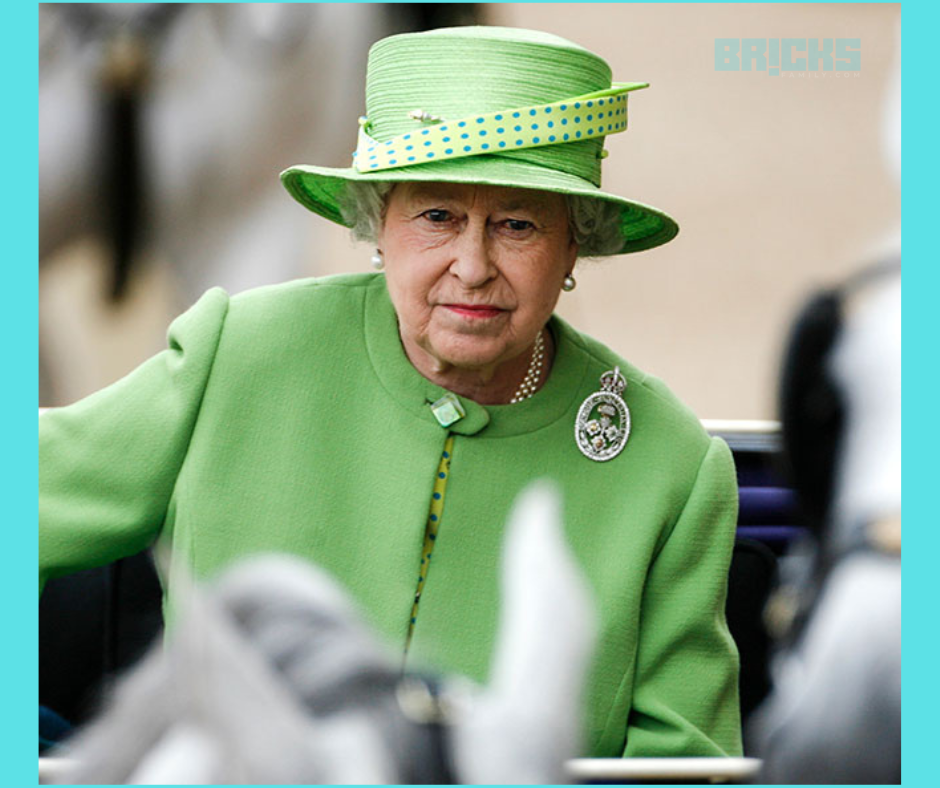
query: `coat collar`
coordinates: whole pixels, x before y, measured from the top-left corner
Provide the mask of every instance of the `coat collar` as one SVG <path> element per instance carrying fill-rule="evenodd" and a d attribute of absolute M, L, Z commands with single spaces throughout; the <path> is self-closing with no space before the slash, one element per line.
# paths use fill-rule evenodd
<path fill-rule="evenodd" d="M 578 397 L 587 374 L 589 357 L 583 350 L 577 333 L 557 315 L 553 315 L 548 324 L 555 340 L 556 352 L 551 372 L 544 386 L 532 397 L 520 403 L 509 405 L 482 405 L 463 397 L 458 397 L 466 412 L 464 417 L 447 428 L 449 432 L 461 435 L 478 435 L 487 438 L 498 438 L 529 433 L 547 426 L 562 418 L 581 403 Z M 383 275 L 375 275 L 367 287 L 363 320 L 368 357 L 380 383 L 399 407 L 418 420 L 438 425 L 429 406 L 448 392 L 421 376 L 408 359 L 401 344 L 396 313 L 389 297 Z"/>

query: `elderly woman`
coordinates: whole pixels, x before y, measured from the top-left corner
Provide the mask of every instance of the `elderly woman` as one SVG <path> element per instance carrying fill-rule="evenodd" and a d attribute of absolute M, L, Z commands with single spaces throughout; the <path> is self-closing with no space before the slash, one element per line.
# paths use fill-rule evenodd
<path fill-rule="evenodd" d="M 376 627 L 415 661 L 485 681 L 498 617 L 498 561 L 508 509 L 519 491 L 536 477 L 550 477 L 563 489 L 567 538 L 595 593 L 602 622 L 586 698 L 588 754 L 596 756 L 716 756 L 740 753 L 736 653 L 723 613 L 737 502 L 732 456 L 662 384 L 552 314 L 561 292 L 573 289 L 576 259 L 644 250 L 672 240 L 679 228 L 659 211 L 599 189 L 605 137 L 626 128 L 627 94 L 644 84 L 614 84 L 604 60 L 568 41 L 542 33 L 494 28 L 460 28 L 389 37 L 370 52 L 366 104 L 353 168 L 293 167 L 281 175 L 289 192 L 306 207 L 375 241 L 378 273 L 293 282 L 230 296 L 212 289 L 170 327 L 168 348 L 124 379 L 77 404 L 42 416 L 40 427 L 40 588 L 46 578 L 134 553 L 162 537 L 172 541 L 174 562 L 206 577 L 248 553 L 290 552 L 325 567 L 344 583 Z"/>

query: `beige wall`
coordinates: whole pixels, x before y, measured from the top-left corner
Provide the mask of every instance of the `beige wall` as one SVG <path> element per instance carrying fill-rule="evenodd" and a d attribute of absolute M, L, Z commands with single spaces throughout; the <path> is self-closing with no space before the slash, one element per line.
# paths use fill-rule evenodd
<path fill-rule="evenodd" d="M 900 198 L 880 154 L 881 107 L 895 42 L 900 5 L 750 5 L 516 4 L 493 8 L 505 24 L 538 27 L 570 38 L 600 53 L 611 63 L 616 81 L 649 81 L 652 87 L 631 96 L 630 130 L 609 139 L 605 187 L 664 209 L 677 219 L 682 229 L 677 240 L 658 250 L 620 258 L 580 275 L 576 298 L 564 297 L 560 313 L 647 370 L 664 378 L 703 418 L 770 418 L 774 412 L 775 381 L 781 337 L 805 289 L 851 270 L 900 220 Z M 862 68 L 856 78 L 769 77 L 766 72 L 715 72 L 714 38 L 861 37 Z"/>
<path fill-rule="evenodd" d="M 578 327 L 610 345 L 645 370 L 661 377 L 703 418 L 773 418 L 776 374 L 782 337 L 794 310 L 810 287 L 832 281 L 884 247 L 900 225 L 900 195 L 883 157 L 882 110 L 896 48 L 901 5 L 719 5 L 561 4 L 493 4 L 487 8 L 493 23 L 537 28 L 568 37 L 598 52 L 611 63 L 616 81 L 650 81 L 651 89 L 632 94 L 629 132 L 609 138 L 604 188 L 661 208 L 675 217 L 683 230 L 668 247 L 588 265 L 578 272 L 578 290 L 562 296 L 560 313 Z M 87 244 L 44 267 L 40 276 L 40 321 L 50 364 L 59 376 L 60 401 L 70 401 L 116 378 L 161 346 L 166 324 L 176 309 L 167 273 L 154 265 L 129 304 L 111 315 L 100 308 L 93 247 Z M 861 38 L 862 71 L 773 78 L 764 72 L 715 72 L 714 38 Z M 310 250 L 310 274 L 368 270 L 369 248 L 353 245 L 341 228 L 325 238 L 320 232 Z M 356 119 L 349 119 L 351 149 Z M 295 209 L 285 194 L 284 210 Z"/>

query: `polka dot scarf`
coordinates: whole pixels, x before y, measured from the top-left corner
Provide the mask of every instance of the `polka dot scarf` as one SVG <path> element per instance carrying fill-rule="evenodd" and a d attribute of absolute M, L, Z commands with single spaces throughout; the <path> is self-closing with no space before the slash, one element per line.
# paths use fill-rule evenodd
<path fill-rule="evenodd" d="M 422 112 L 424 122 L 436 124 L 381 142 L 370 136 L 371 127 L 367 118 L 361 118 L 357 150 L 354 154 L 354 166 L 361 172 L 370 172 L 422 163 L 508 150 L 514 150 L 566 143 L 621 132 L 627 128 L 627 92 L 646 87 L 648 83 L 617 83 L 611 89 L 548 104 L 480 115 L 449 121 Z"/>

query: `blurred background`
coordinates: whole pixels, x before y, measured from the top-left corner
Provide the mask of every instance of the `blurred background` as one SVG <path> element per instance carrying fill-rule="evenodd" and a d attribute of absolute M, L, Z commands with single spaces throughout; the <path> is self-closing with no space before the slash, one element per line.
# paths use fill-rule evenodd
<path fill-rule="evenodd" d="M 900 4 L 140 4 L 41 4 L 39 11 L 40 250 L 39 273 L 40 406 L 65 405 L 113 381 L 164 346 L 167 324 L 209 287 L 220 284 L 230 292 L 298 277 L 369 270 L 370 247 L 352 242 L 347 231 L 303 210 L 280 186 L 278 172 L 296 163 L 348 166 L 355 143 L 368 46 L 388 33 L 467 23 L 530 27 L 568 37 L 605 57 L 617 81 L 649 81 L 652 87 L 632 96 L 630 130 L 608 139 L 604 188 L 662 209 L 678 219 L 682 233 L 664 248 L 585 264 L 577 271 L 578 289 L 560 299 L 559 314 L 665 382 L 704 419 L 775 419 L 780 353 L 793 313 L 812 288 L 829 284 L 900 245 L 900 141 L 885 119 L 900 113 Z M 715 38 L 861 38 L 860 72 L 715 71 Z"/>

